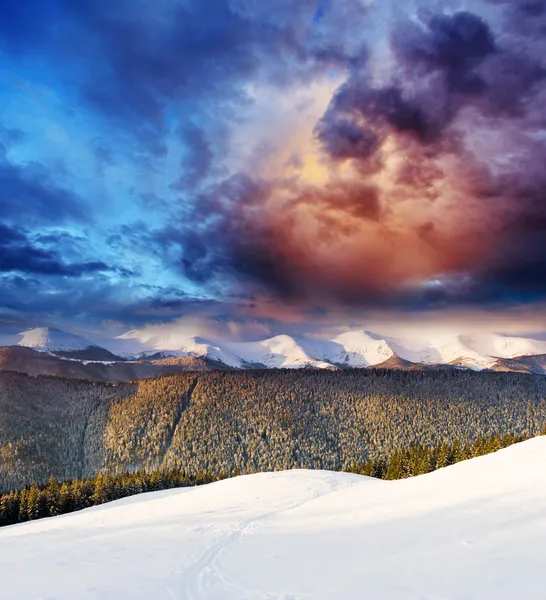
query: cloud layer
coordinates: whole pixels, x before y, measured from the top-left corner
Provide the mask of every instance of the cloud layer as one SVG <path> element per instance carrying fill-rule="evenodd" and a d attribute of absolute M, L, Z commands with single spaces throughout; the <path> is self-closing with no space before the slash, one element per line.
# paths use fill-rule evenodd
<path fill-rule="evenodd" d="M 546 300 L 546 179 L 543 166 L 546 156 L 546 41 L 546 0 L 490 0 L 388 3 L 319 0 L 259 2 L 252 0 L 192 0 L 130 1 L 6 0 L 0 22 L 0 66 L 7 75 L 0 92 L 5 107 L 0 130 L 0 310 L 9 316 L 127 325 L 203 312 L 220 320 L 249 318 L 270 322 L 297 312 L 303 320 L 318 312 L 386 308 L 398 311 L 485 306 L 501 308 Z"/>

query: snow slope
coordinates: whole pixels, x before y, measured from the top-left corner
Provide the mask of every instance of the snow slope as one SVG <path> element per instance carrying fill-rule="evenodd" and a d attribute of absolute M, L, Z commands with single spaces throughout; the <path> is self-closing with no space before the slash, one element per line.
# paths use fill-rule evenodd
<path fill-rule="evenodd" d="M 546 341 L 535 340 L 530 338 L 512 337 L 491 334 L 482 336 L 462 335 L 460 337 L 461 341 L 470 349 L 482 355 L 503 358 L 514 358 L 522 356 L 526 356 L 546 354 Z"/>
<path fill-rule="evenodd" d="M 269 368 L 301 368 L 305 367 L 322 368 L 331 368 L 331 364 L 321 359 L 322 355 L 314 347 L 311 351 L 312 343 L 302 345 L 302 341 L 293 338 L 287 335 L 281 335 L 258 342 L 228 344 L 229 349 L 241 358 L 241 365 L 263 365 Z"/>
<path fill-rule="evenodd" d="M 198 337 L 194 337 L 186 340 L 176 349 L 170 351 L 172 355 L 180 357 L 183 356 L 190 356 L 202 358 L 207 358 L 211 360 L 218 361 L 228 366 L 239 368 L 241 365 L 241 359 L 227 349 L 212 341 Z"/>
<path fill-rule="evenodd" d="M 18 342 L 18 346 L 29 347 L 39 351 L 51 352 L 60 351 L 78 351 L 90 348 L 97 346 L 83 337 L 68 333 L 57 329 L 44 327 L 29 330 L 21 333 L 22 339 Z"/>
<path fill-rule="evenodd" d="M 298 471 L 251 475 L 196 488 L 142 495 L 70 515 L 0 529 L 0 574 L 3 600 L 120 600 L 180 599 L 243 600 L 363 599 L 378 600 L 509 600 L 544 598 L 543 570 L 546 553 L 546 438 L 537 438 L 488 456 L 478 458 L 414 479 L 386 482 L 348 474 L 314 471 Z"/>
<path fill-rule="evenodd" d="M 353 331 L 341 335 L 331 340 L 339 346 L 338 353 L 330 359 L 337 363 L 353 367 L 365 367 L 372 366 L 383 363 L 396 355 L 389 340 L 380 338 L 381 337 L 366 331 Z"/>
<path fill-rule="evenodd" d="M 317 352 L 310 352 L 302 346 L 300 341 L 286 335 L 281 335 L 268 339 L 256 342 L 224 342 L 206 339 L 200 337 L 182 338 L 174 333 L 159 337 L 152 337 L 142 336 L 135 330 L 116 338 L 126 344 L 131 340 L 135 340 L 135 348 L 141 351 L 134 356 L 139 357 L 157 353 L 178 357 L 187 356 L 199 357 L 221 362 L 231 367 L 240 368 L 262 365 L 269 368 L 299 368 L 303 367 L 326 368 L 331 368 L 331 364 L 316 356 Z M 309 340 L 305 347 L 315 347 L 321 343 Z M 143 353 L 142 348 L 148 348 Z"/>

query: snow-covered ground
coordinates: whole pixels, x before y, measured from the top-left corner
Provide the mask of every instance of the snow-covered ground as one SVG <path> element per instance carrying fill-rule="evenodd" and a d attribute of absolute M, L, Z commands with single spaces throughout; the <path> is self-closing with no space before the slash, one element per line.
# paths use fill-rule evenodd
<path fill-rule="evenodd" d="M 533 600 L 545 597 L 543 576 L 546 547 L 546 438 L 537 438 L 488 456 L 478 458 L 414 479 L 390 482 L 331 472 L 296 471 L 241 477 L 197 488 L 147 494 L 70 515 L 0 529 L 0 595 L 3 600 L 168 600 L 172 599 L 259 600 L 347 599 L 394 600 Z"/>

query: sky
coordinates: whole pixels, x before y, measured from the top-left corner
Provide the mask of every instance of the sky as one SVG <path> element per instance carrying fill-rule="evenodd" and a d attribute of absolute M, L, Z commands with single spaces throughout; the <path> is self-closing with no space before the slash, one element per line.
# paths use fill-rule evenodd
<path fill-rule="evenodd" d="M 284 331 L 304 332 L 352 326 L 373 319 L 418 323 L 495 321 L 495 327 L 543 331 L 546 290 L 546 0 L 269 0 L 2 0 L 0 14 L 0 323 L 14 327 L 52 325 L 79 331 L 119 332 L 161 323 L 201 323 L 245 339 Z"/>

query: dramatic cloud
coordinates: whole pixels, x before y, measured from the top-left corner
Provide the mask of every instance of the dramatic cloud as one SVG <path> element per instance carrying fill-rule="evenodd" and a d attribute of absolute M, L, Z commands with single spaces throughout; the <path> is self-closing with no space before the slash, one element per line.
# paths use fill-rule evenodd
<path fill-rule="evenodd" d="M 167 153 L 165 138 L 169 131 L 169 110 L 171 119 L 179 117 L 183 125 L 179 132 L 192 151 L 200 155 L 203 150 L 203 136 L 191 125 L 192 119 L 227 117 L 248 101 L 247 85 L 254 79 L 289 86 L 299 79 L 310 80 L 316 73 L 338 65 L 342 66 L 352 57 L 354 32 L 341 37 L 339 28 L 349 17 L 357 28 L 367 11 L 359 0 L 348 0 L 321 13 L 320 26 L 310 27 L 319 6 L 316 0 L 302 0 L 296 3 L 277 0 L 266 8 L 262 3 L 245 0 L 211 0 L 204 2 L 185 0 L 172 0 L 156 3 L 145 0 L 120 0 L 114 5 L 107 0 L 54 0 L 45 4 L 38 0 L 7 0 L 4 9 L 3 30 L 6 50 L 11 53 L 24 54 L 42 51 L 53 70 L 61 59 L 70 66 L 70 78 L 77 81 L 81 100 L 129 134 L 137 137 L 154 153 Z"/>
<path fill-rule="evenodd" d="M 6 0 L 0 10 L 0 65 L 9 85 L 0 87 L 4 128 L 0 129 L 0 266 L 4 307 L 91 321 L 161 321 L 206 308 L 207 317 L 244 320 L 243 312 L 274 331 L 271 320 L 310 319 L 316 310 L 330 314 L 377 308 L 417 311 L 433 307 L 509 306 L 546 301 L 546 112 L 546 0 L 409 0 L 405 2 L 250 0 L 119 0 Z M 36 293 L 32 307 L 22 305 L 29 285 Z"/>
<path fill-rule="evenodd" d="M 512 35 L 514 17 L 504 29 L 489 25 L 483 16 L 465 11 L 435 14 L 424 10 L 419 18 L 399 16 L 389 31 L 390 49 L 380 76 L 372 67 L 373 49 L 366 51 L 360 61 L 350 67 L 348 80 L 339 88 L 315 132 L 324 152 L 322 159 L 330 175 L 319 187 L 300 178 L 263 181 L 249 175 L 229 178 L 197 203 L 197 213 L 211 215 L 196 228 L 182 231 L 179 237 L 185 275 L 200 282 L 223 275 L 254 282 L 284 297 L 374 304 L 388 301 L 403 306 L 441 302 L 487 302 L 536 299 L 545 292 L 542 276 L 546 262 L 543 246 L 545 209 L 543 163 L 546 156 L 543 104 L 546 97 L 546 72 L 533 40 Z"/>
<path fill-rule="evenodd" d="M 41 164 L 28 164 L 23 167 L 12 164 L 2 156 L 0 146 L 0 215 L 5 219 L 11 219 L 16 222 L 59 223 L 68 220 L 84 220 L 88 209 L 77 196 L 59 186 L 52 180 L 47 170 Z"/>
<path fill-rule="evenodd" d="M 22 231 L 5 225 L 0 222 L 0 272 L 16 272 L 24 274 L 35 274 L 74 277 L 79 277 L 85 274 L 108 271 L 109 267 L 104 263 L 100 261 L 66 264 L 55 252 L 35 245 L 30 242 L 26 234 Z"/>

